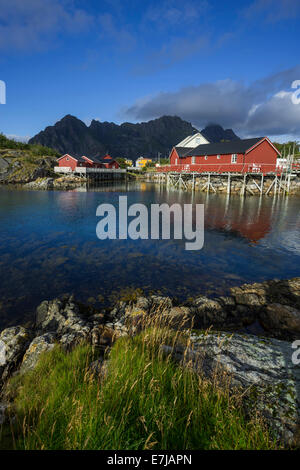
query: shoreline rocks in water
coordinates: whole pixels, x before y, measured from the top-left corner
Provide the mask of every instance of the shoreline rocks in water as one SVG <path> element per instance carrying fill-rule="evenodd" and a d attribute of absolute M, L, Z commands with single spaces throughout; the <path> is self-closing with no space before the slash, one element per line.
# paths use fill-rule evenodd
<path fill-rule="evenodd" d="M 32 181 L 23 185 L 23 188 L 27 189 L 42 190 L 50 190 L 54 189 L 63 190 L 73 189 L 87 182 L 86 178 L 79 177 L 79 176 L 72 175 L 70 176 L 64 176 L 57 178 L 39 178 L 34 181 Z"/>
<path fill-rule="evenodd" d="M 185 354 L 179 349 L 172 351 L 175 359 L 185 366 L 191 366 L 197 371 L 210 375 L 216 366 L 223 372 L 231 374 L 233 385 L 254 391 L 251 396 L 255 395 L 255 405 L 263 414 L 278 438 L 288 445 L 292 444 L 299 429 L 300 391 L 300 368 L 292 363 L 293 348 L 291 342 L 300 337 L 300 277 L 288 280 L 248 284 L 231 289 L 230 296 L 212 299 L 202 296 L 180 305 L 170 298 L 153 295 L 146 297 L 139 295 L 132 300 L 120 301 L 108 312 L 100 312 L 76 302 L 72 296 L 42 302 L 37 309 L 34 324 L 29 328 L 19 326 L 7 328 L 1 332 L 0 339 L 6 350 L 5 359 L 0 366 L 0 385 L 4 386 L 8 378 L 14 373 L 24 373 L 33 368 L 37 362 L 41 353 L 50 350 L 58 343 L 67 350 L 85 340 L 104 353 L 120 336 L 137 334 L 153 318 L 158 319 L 161 325 L 188 333 L 190 337 L 190 346 Z M 257 335 L 242 334 L 242 330 L 252 332 L 257 329 Z M 205 335 L 198 330 L 207 330 Z M 200 357 L 203 364 L 199 369 Z M 167 353 L 169 345 L 164 345 Z"/>

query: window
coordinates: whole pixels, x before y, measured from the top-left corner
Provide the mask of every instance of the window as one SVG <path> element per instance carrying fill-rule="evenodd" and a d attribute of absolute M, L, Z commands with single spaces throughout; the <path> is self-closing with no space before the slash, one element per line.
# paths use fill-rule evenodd
<path fill-rule="evenodd" d="M 178 163 L 178 159 L 176 157 L 175 161 L 175 165 L 179 164 Z"/>
<path fill-rule="evenodd" d="M 191 163 L 194 164 L 195 164 L 195 156 L 192 156 L 192 160 Z"/>
<path fill-rule="evenodd" d="M 208 158 L 207 154 L 205 157 L 205 160 L 209 159 Z"/>
<path fill-rule="evenodd" d="M 220 155 L 217 155 L 217 156 L 218 161 L 221 157 Z"/>
<path fill-rule="evenodd" d="M 201 139 L 199 138 L 201 137 L 197 137 L 196 140 L 196 144 L 200 144 Z"/>
<path fill-rule="evenodd" d="M 69 157 L 67 157 L 66 160 L 69 161 Z"/>
<path fill-rule="evenodd" d="M 237 163 L 237 154 L 232 154 L 231 161 L 231 163 Z"/>

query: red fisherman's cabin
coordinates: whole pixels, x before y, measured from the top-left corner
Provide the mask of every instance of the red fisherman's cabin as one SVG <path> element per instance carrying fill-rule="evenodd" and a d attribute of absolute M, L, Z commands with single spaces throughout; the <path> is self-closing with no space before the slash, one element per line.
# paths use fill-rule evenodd
<path fill-rule="evenodd" d="M 105 156 L 100 159 L 101 163 L 103 164 L 105 168 L 112 169 L 118 169 L 119 167 L 119 165 L 117 161 L 112 158 L 109 154 L 106 154 Z"/>
<path fill-rule="evenodd" d="M 82 160 L 83 159 L 87 162 L 88 166 L 88 167 L 97 168 L 104 168 L 104 166 L 98 158 L 94 157 L 90 157 L 82 156 Z"/>
<path fill-rule="evenodd" d="M 73 172 L 78 167 L 87 167 L 89 166 L 88 162 L 83 158 L 85 157 L 75 157 L 68 154 L 66 154 L 59 158 L 58 159 L 58 166 L 61 167 L 69 167 Z"/>
<path fill-rule="evenodd" d="M 70 168 L 70 171 L 75 171 L 79 167 L 93 168 L 114 169 L 118 169 L 120 164 L 115 160 L 108 154 L 101 158 L 91 157 L 81 156 L 83 157 L 76 157 L 66 154 L 58 159 L 58 166 L 61 167 Z"/>
<path fill-rule="evenodd" d="M 177 146 L 172 149 L 170 156 L 170 165 L 168 166 L 159 168 L 158 171 L 173 171 L 177 172 L 184 171 L 191 172 L 195 171 L 199 172 L 230 173 L 261 173 L 265 174 L 275 172 L 276 168 L 276 161 L 280 153 L 267 137 L 258 137 L 260 138 L 242 139 L 229 142 L 202 144 L 194 148 Z"/>

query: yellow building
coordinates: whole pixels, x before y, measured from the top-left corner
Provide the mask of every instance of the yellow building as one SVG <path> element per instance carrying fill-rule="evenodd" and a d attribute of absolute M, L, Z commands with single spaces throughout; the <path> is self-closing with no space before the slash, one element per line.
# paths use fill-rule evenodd
<path fill-rule="evenodd" d="M 136 160 L 136 165 L 135 163 L 136 168 L 141 168 L 145 167 L 148 162 L 152 162 L 152 159 L 141 157 Z"/>
<path fill-rule="evenodd" d="M 132 167 L 133 165 L 133 161 L 129 159 L 125 159 L 125 164 L 128 166 Z"/>

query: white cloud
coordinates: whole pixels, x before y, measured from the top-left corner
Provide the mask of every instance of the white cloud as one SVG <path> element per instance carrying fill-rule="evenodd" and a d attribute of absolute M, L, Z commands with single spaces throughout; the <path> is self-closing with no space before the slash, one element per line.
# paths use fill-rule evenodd
<path fill-rule="evenodd" d="M 145 22 L 153 23 L 163 29 L 167 29 L 171 26 L 185 25 L 199 19 L 203 15 L 209 10 L 209 3 L 205 0 L 200 1 L 188 0 L 184 2 L 176 0 L 165 0 L 163 1 L 152 4 L 146 11 L 144 17 Z"/>
<path fill-rule="evenodd" d="M 7 138 L 14 140 L 18 142 L 27 143 L 31 137 L 31 136 L 27 135 L 29 136 L 21 136 L 13 134 L 9 134 L 8 136 L 7 134 Z"/>
<path fill-rule="evenodd" d="M 54 34 L 61 33 L 75 34 L 80 33 L 90 27 L 94 23 L 94 18 L 85 11 L 75 7 L 73 1 L 65 0 L 0 0 L 0 49 L 17 49 L 21 50 L 30 49 L 40 49 L 50 44 Z"/>
<path fill-rule="evenodd" d="M 125 110 L 125 114 L 139 120 L 151 119 L 164 115 L 178 115 L 200 128 L 211 122 L 218 123 L 224 127 L 231 127 L 242 135 L 275 135 L 288 134 L 300 136 L 300 105 L 293 104 L 291 98 L 293 92 L 290 87 L 293 80 L 300 76 L 300 65 L 292 69 L 283 71 L 248 85 L 242 82 L 229 79 L 187 87 L 175 92 L 161 92 L 154 96 L 139 100 Z"/>
<path fill-rule="evenodd" d="M 276 22 L 289 19 L 293 19 L 299 14 L 300 10 L 300 4 L 299 0 L 254 0 L 244 11 L 244 15 L 249 19 L 253 19 L 257 21 L 257 14 L 263 14 L 266 21 L 269 22 Z"/>

